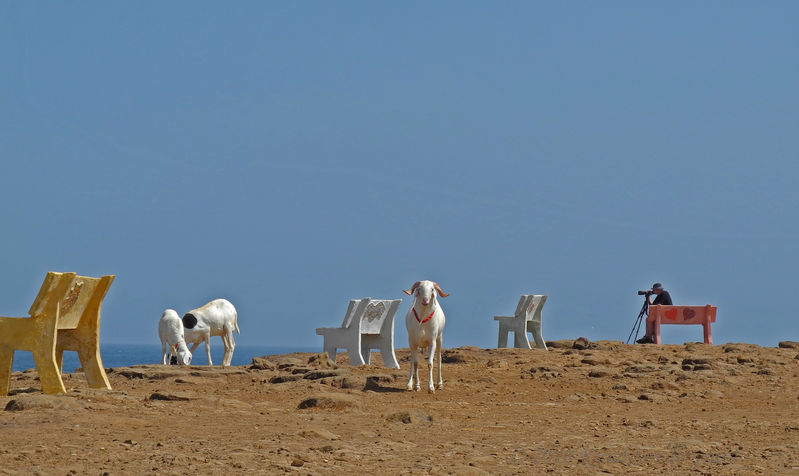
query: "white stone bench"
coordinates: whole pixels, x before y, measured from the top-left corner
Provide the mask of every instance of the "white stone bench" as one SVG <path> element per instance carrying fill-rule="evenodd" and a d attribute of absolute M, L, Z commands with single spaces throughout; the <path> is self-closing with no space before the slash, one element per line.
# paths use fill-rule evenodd
<path fill-rule="evenodd" d="M 385 367 L 400 369 L 394 350 L 394 320 L 401 300 L 374 300 L 369 297 L 357 300 L 351 300 L 341 327 L 337 328 L 316 328 L 316 334 L 324 337 L 323 349 L 335 362 L 337 349 L 346 349 L 352 366 L 370 364 L 371 349 L 380 350 Z"/>
<path fill-rule="evenodd" d="M 514 347 L 531 349 L 530 341 L 527 335 L 528 331 L 532 333 L 537 348 L 546 350 L 547 348 L 542 336 L 541 324 L 542 318 L 542 309 L 547 299 L 547 295 L 522 295 L 513 316 L 496 316 L 493 318 L 499 322 L 498 348 L 502 348 L 507 347 L 508 335 L 509 332 L 514 332 Z"/>

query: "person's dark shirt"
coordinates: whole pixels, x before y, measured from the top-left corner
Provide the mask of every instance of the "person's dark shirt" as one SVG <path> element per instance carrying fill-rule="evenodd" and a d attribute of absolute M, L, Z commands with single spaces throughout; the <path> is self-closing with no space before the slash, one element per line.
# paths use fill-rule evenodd
<path fill-rule="evenodd" d="M 668 291 L 664 290 L 656 296 L 651 305 L 673 305 L 671 297 Z"/>

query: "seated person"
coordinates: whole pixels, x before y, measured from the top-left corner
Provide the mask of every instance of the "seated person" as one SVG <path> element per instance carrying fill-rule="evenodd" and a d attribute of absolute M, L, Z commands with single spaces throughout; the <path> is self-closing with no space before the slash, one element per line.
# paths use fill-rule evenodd
<path fill-rule="evenodd" d="M 652 287 L 651 293 L 646 295 L 647 304 L 648 302 L 649 304 L 650 294 L 655 294 L 656 298 L 651 303 L 651 305 L 673 305 L 669 292 L 664 289 L 661 283 L 655 283 Z M 650 343 L 654 343 L 654 323 L 646 322 L 646 333 L 642 338 L 637 340 L 636 342 L 641 344 Z"/>

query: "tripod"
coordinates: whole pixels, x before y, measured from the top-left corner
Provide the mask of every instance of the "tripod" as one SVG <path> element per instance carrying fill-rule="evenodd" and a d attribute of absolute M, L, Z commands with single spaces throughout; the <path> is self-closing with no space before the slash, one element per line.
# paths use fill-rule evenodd
<path fill-rule="evenodd" d="M 649 295 L 645 296 L 643 305 L 638 315 L 626 342 L 628 344 L 629 344 L 634 331 L 635 334 L 635 338 L 637 341 L 637 338 L 643 318 L 644 316 L 648 316 L 648 311 L 649 303 L 648 296 Z"/>

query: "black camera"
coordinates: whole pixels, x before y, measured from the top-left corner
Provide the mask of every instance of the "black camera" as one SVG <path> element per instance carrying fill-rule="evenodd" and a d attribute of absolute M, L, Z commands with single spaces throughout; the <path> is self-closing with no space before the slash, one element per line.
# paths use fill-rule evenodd
<path fill-rule="evenodd" d="M 644 296 L 644 295 L 648 296 L 652 294 L 654 292 L 650 290 L 640 290 L 636 293 L 640 296 Z"/>

